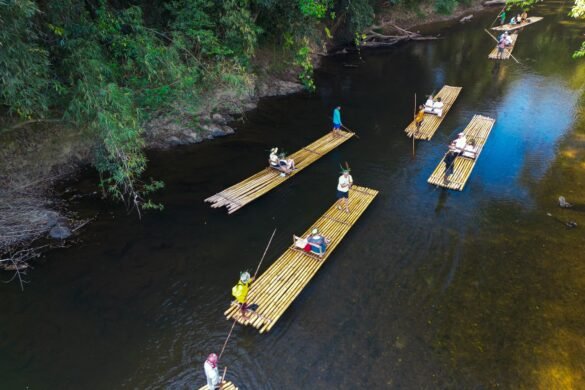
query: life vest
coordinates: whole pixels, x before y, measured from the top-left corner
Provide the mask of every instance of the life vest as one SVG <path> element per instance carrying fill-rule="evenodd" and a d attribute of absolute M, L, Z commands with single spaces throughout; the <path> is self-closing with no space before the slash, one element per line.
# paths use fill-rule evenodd
<path fill-rule="evenodd" d="M 249 289 L 249 281 L 248 283 L 244 283 L 240 280 L 232 289 L 232 294 L 239 303 L 245 303 Z"/>

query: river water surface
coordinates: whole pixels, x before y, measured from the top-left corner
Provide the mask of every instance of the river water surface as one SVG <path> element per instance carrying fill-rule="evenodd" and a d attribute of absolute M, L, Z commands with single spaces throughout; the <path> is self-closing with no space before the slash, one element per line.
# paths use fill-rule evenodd
<path fill-rule="evenodd" d="M 582 113 L 585 62 L 570 58 L 583 38 L 584 24 L 566 17 L 570 4 L 552 1 L 534 8 L 533 13 L 546 18 L 522 32 L 513 53 L 522 65 L 509 61 L 500 65 L 486 58 L 494 44 L 483 30 L 494 19 L 494 12 L 477 15 L 469 25 L 435 25 L 445 39 L 410 43 L 388 50 L 362 52 L 363 64 L 355 55 L 327 57 L 316 75 L 317 93 L 263 100 L 256 111 L 248 113 L 234 136 L 193 146 L 151 153 L 149 174 L 167 183 L 158 197 L 166 210 L 147 214 L 142 221 L 115 206 L 93 199 L 77 200 L 74 206 L 82 215 L 99 215 L 73 247 L 49 252 L 36 266 L 23 293 L 15 283 L 0 285 L 2 312 L 0 319 L 0 389 L 176 389 L 197 388 L 204 383 L 202 364 L 208 352 L 219 351 L 231 325 L 221 314 L 230 302 L 230 291 L 241 270 L 254 269 L 275 226 L 279 229 L 266 258 L 264 269 L 284 251 L 294 233 L 302 233 L 333 203 L 339 163 L 349 161 L 356 183 L 380 190 L 378 197 L 271 332 L 260 336 L 255 329 L 236 327 L 221 363 L 229 366 L 228 377 L 243 389 L 472 388 L 550 389 L 585 388 L 585 120 Z M 204 198 L 264 168 L 269 147 L 277 145 L 291 153 L 327 132 L 331 110 L 337 103 L 343 107 L 344 123 L 358 132 L 361 138 L 350 140 L 289 181 L 230 216 L 203 203 Z M 433 188 L 425 182 L 445 151 L 446 145 L 478 112 L 498 120 L 463 193 Z M 421 97 L 445 84 L 463 86 L 462 93 L 431 142 L 418 142 L 415 159 L 403 130 L 412 117 L 413 93 Z M 73 186 L 80 192 L 93 190 L 96 179 L 90 172 Z M 556 207 L 559 194 L 577 205 L 570 211 Z M 581 225 L 569 230 L 561 222 L 571 219 Z"/>

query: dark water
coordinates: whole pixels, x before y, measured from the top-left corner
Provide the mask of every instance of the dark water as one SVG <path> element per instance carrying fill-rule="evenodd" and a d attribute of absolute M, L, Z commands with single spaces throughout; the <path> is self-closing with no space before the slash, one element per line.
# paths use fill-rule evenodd
<path fill-rule="evenodd" d="M 523 65 L 509 61 L 498 66 L 486 58 L 494 43 L 482 30 L 496 16 L 488 12 L 467 25 L 439 26 L 445 39 L 407 44 L 391 50 L 362 53 L 365 61 L 356 69 L 342 66 L 359 60 L 351 56 L 329 58 L 317 74 L 318 93 L 266 100 L 239 125 L 235 136 L 191 147 L 151 153 L 150 175 L 165 181 L 167 187 L 159 196 L 165 212 L 148 214 L 142 221 L 98 200 L 77 200 L 78 212 L 100 217 L 84 231 L 82 242 L 67 249 L 53 250 L 37 265 L 23 294 L 14 283 L 1 285 L 2 311 L 0 318 L 0 389 L 198 388 L 204 382 L 202 363 L 207 353 L 220 350 L 231 324 L 222 317 L 240 270 L 254 268 L 275 225 L 279 229 L 265 262 L 273 262 L 289 243 L 292 234 L 304 231 L 333 201 L 339 162 L 350 161 L 356 182 L 380 190 L 380 195 L 269 335 L 260 335 L 253 329 L 236 327 L 222 363 L 229 366 L 228 377 L 243 389 L 348 388 L 515 388 L 536 389 L 585 388 L 585 152 L 585 120 L 582 112 L 585 63 L 569 57 L 579 45 L 584 24 L 567 18 L 568 3 L 548 2 L 533 12 L 546 18 L 522 32 L 513 53 Z M 203 199 L 263 168 L 268 148 L 277 144 L 291 152 L 319 137 L 329 128 L 329 113 L 335 104 L 342 105 L 345 124 L 357 130 L 362 139 L 350 141 L 280 187 L 231 216 L 204 205 Z M 478 112 L 498 120 L 464 192 L 439 191 L 425 183 L 451 139 Z M 431 142 L 419 142 L 415 159 L 403 130 L 412 116 L 413 94 L 423 95 L 445 84 L 463 86 L 463 92 Z M 555 205 L 560 194 L 577 205 L 575 210 L 561 210 Z M 82 191 L 91 189 L 96 178 L 89 174 L 74 186 Z M 569 231 L 560 221 L 574 219 L 581 226 Z"/>

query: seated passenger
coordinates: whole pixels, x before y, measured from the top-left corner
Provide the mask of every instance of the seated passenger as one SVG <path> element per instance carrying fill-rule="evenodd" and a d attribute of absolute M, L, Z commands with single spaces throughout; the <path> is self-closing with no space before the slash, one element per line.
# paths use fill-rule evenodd
<path fill-rule="evenodd" d="M 516 23 L 516 18 L 517 17 L 513 16 L 510 21 L 510 25 L 514 25 L 518 23 Z"/>
<path fill-rule="evenodd" d="M 271 151 L 269 158 L 269 164 L 271 167 L 281 171 L 284 174 L 290 174 L 291 171 L 295 169 L 295 164 L 293 159 L 286 159 L 284 152 L 277 156 L 278 148 L 274 146 Z"/>
<path fill-rule="evenodd" d="M 279 159 L 277 153 L 279 148 L 275 147 L 273 149 L 272 147 L 269 157 L 269 165 L 274 168 L 279 168 Z"/>
<path fill-rule="evenodd" d="M 506 31 L 504 38 L 504 42 L 506 46 L 511 46 L 513 42 L 510 34 Z"/>
<path fill-rule="evenodd" d="M 424 111 L 427 113 L 432 113 L 433 109 L 434 102 L 432 94 L 431 96 L 430 94 L 424 106 Z"/>
<path fill-rule="evenodd" d="M 281 153 L 279 156 L 279 165 L 280 169 L 284 171 L 288 175 L 292 170 L 296 169 L 295 164 L 293 159 L 287 159 L 285 153 Z"/>
<path fill-rule="evenodd" d="M 523 23 L 527 22 L 528 20 L 528 16 L 526 11 L 524 11 L 521 15 L 521 19 Z"/>
<path fill-rule="evenodd" d="M 467 140 L 466 135 L 462 132 L 458 134 L 458 138 L 451 142 L 449 149 L 460 154 L 464 151 L 464 149 L 467 144 Z"/>
<path fill-rule="evenodd" d="M 319 230 L 316 228 L 314 228 L 311 233 L 306 239 L 293 235 L 294 245 L 298 248 L 303 249 L 304 251 L 313 253 L 321 257 L 324 255 L 327 247 L 327 245 L 330 241 L 326 238 L 319 234 Z"/>
<path fill-rule="evenodd" d="M 432 113 L 437 115 L 438 117 L 442 117 L 443 110 L 444 104 L 442 101 L 442 99 L 440 97 L 436 99 L 438 100 L 434 102 L 433 107 Z"/>
<path fill-rule="evenodd" d="M 471 139 L 468 144 L 465 145 L 462 155 L 464 157 L 475 159 L 477 155 L 478 149 L 478 148 L 474 139 Z"/>

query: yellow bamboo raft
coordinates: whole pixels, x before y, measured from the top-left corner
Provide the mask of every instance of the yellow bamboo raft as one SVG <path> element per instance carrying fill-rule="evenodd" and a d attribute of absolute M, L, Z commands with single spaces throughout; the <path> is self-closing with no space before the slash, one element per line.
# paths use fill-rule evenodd
<path fill-rule="evenodd" d="M 227 381 L 223 383 L 222 383 L 219 388 L 221 390 L 238 390 L 238 386 L 237 388 L 232 382 Z M 209 387 L 206 385 L 202 387 L 198 390 L 209 390 Z"/>
<path fill-rule="evenodd" d="M 498 57 L 498 48 L 496 44 L 496 46 L 491 52 L 488 56 L 489 59 L 501 60 L 499 59 L 505 60 L 510 59 L 513 50 L 515 46 L 516 41 L 518 37 L 518 36 L 517 32 L 516 34 L 511 34 L 510 37 L 512 42 L 510 46 L 506 47 L 503 52 L 501 57 Z"/>
<path fill-rule="evenodd" d="M 286 157 L 291 158 L 295 161 L 296 169 L 289 175 L 281 176 L 279 171 L 273 168 L 268 167 L 247 179 L 224 190 L 206 199 L 205 202 L 212 203 L 211 208 L 217 208 L 225 206 L 230 214 L 263 195 L 298 173 L 311 164 L 352 137 L 355 133 L 340 130 L 336 136 L 331 132 L 305 147 Z"/>
<path fill-rule="evenodd" d="M 507 24 L 495 27 L 490 28 L 496 31 L 511 31 L 522 28 L 542 20 L 543 18 L 544 17 L 539 17 L 535 16 L 537 17 L 529 17 L 526 22 L 519 24 Z"/>
<path fill-rule="evenodd" d="M 417 131 L 414 119 L 405 130 L 409 138 L 412 137 L 414 133 L 416 139 L 429 140 L 431 139 L 460 93 L 463 87 L 457 87 L 445 85 L 435 96 L 436 98 L 440 97 L 444 103 L 442 117 L 432 114 L 425 113 L 423 122 L 419 130 Z"/>
<path fill-rule="evenodd" d="M 475 159 L 461 156 L 456 157 L 453 168 L 453 173 L 448 177 L 447 181 L 444 180 L 445 166 L 443 158 L 429 178 L 428 183 L 450 189 L 462 191 L 473 169 L 487 139 L 495 123 L 495 119 L 479 115 L 475 115 L 467 126 L 464 131 L 466 135 L 468 142 L 472 139 L 476 141 L 477 153 Z"/>
<path fill-rule="evenodd" d="M 364 187 L 354 186 L 350 189 L 349 203 L 350 213 L 337 209 L 340 201 L 336 201 L 323 216 L 318 219 L 305 233 L 302 237 L 307 237 L 313 228 L 318 228 L 321 234 L 330 240 L 325 253 L 322 257 L 305 252 L 291 245 L 258 279 L 251 284 L 247 299 L 248 303 L 258 305 L 257 310 L 248 312 L 246 319 L 242 314 L 235 300 L 224 313 L 228 319 L 234 319 L 241 324 L 255 327 L 262 333 L 269 331 L 301 292 L 320 268 L 377 195 L 378 191 Z"/>

